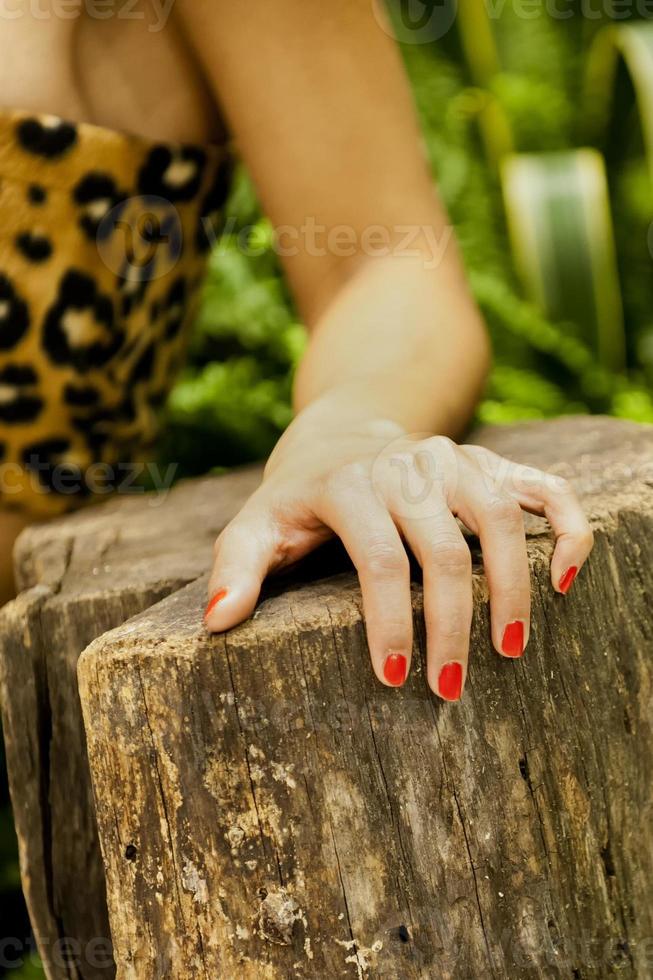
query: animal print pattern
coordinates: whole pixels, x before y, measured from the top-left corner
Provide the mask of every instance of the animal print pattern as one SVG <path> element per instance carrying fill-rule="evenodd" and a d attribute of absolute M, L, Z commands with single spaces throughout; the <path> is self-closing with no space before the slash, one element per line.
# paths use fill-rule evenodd
<path fill-rule="evenodd" d="M 221 227 L 232 167 L 228 144 L 205 147 L 153 144 L 140 138 L 54 117 L 0 110 L 0 504 L 29 510 L 35 516 L 56 514 L 74 506 L 88 489 L 88 480 L 74 480 L 98 463 L 109 482 L 123 464 L 145 457 L 155 441 L 159 409 L 184 358 L 186 339 L 210 247 Z"/>

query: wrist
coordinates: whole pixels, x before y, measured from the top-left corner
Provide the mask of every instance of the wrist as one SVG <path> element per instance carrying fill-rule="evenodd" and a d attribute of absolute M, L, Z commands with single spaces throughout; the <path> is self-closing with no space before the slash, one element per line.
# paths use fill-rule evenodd
<path fill-rule="evenodd" d="M 385 415 L 373 405 L 361 399 L 351 402 L 347 400 L 347 393 L 335 388 L 309 404 L 299 411 L 274 448 L 265 466 L 264 476 L 268 477 L 283 462 L 292 458 L 301 458 L 306 461 L 313 458 L 322 460 L 331 453 L 345 452 L 356 447 L 363 451 L 371 445 L 382 447 L 407 433 L 407 429 L 396 420 Z"/>

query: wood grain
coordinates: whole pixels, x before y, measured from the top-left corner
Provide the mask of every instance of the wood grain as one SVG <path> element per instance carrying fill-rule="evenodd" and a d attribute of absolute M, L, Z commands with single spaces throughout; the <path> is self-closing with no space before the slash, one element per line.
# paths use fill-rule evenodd
<path fill-rule="evenodd" d="M 401 692 L 382 688 L 370 673 L 356 577 L 334 547 L 269 588 L 253 619 L 222 637 L 208 638 L 199 625 L 212 538 L 256 482 L 254 471 L 179 488 L 153 514 L 143 501 L 121 501 L 25 535 L 17 556 L 27 592 L 3 614 L 2 688 L 8 754 L 24 876 L 33 919 L 48 949 L 57 936 L 77 937 L 81 947 L 63 968 L 50 957 L 48 976 L 109 977 L 112 967 L 89 963 L 88 941 L 106 934 L 106 893 L 120 978 L 252 977 L 525 978 L 649 977 L 653 972 L 653 891 L 651 695 L 653 636 L 648 604 L 653 581 L 653 430 L 612 420 L 568 419 L 481 432 L 476 439 L 513 458 L 554 469 L 574 479 L 597 532 L 595 552 L 567 598 L 554 595 L 548 581 L 549 533 L 541 521 L 529 521 L 529 555 L 533 580 L 533 627 L 527 655 L 522 662 L 505 662 L 489 649 L 486 581 L 475 555 L 473 657 L 466 694 L 460 706 L 443 705 L 428 692 L 424 678 L 421 586 L 414 582 L 416 641 L 411 678 Z M 79 663 L 80 688 L 106 879 L 98 855 L 75 673 L 79 653 L 90 643 Z"/>

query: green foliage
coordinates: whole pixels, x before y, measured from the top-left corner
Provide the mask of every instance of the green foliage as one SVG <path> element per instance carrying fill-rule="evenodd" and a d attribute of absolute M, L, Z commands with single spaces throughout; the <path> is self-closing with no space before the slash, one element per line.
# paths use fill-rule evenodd
<path fill-rule="evenodd" d="M 559 150 L 569 144 L 574 114 L 574 108 L 561 89 L 548 81 L 505 71 L 496 75 L 492 82 L 491 90 L 505 111 L 518 138 L 520 150 L 526 152 Z"/>
<path fill-rule="evenodd" d="M 427 153 L 439 188 L 454 223 L 475 294 L 485 314 L 492 336 L 496 365 L 478 417 L 503 422 L 582 411 L 607 412 L 653 422 L 649 385 L 653 380 L 653 283 L 646 240 L 651 204 L 651 185 L 643 161 L 637 156 L 617 174 L 612 193 L 628 330 L 628 375 L 610 374 L 599 366 L 594 352 L 580 342 L 575 324 L 552 324 L 521 298 L 510 254 L 498 175 L 487 165 L 478 125 L 484 101 L 460 55 L 442 52 L 454 45 L 405 45 L 404 56 L 421 120 Z M 304 331 L 298 321 L 275 253 L 271 225 L 263 218 L 247 175 L 240 169 L 228 206 L 229 230 L 212 259 L 202 307 L 193 336 L 188 367 L 169 399 L 162 456 L 180 462 L 182 473 L 196 473 L 266 455 L 290 418 L 291 377 L 305 344 Z M 492 24 L 503 70 L 492 79 L 490 93 L 506 116 L 519 150 L 548 151 L 572 147 L 578 126 L 578 89 L 587 31 L 568 21 L 551 21 L 542 10 L 537 18 L 520 19 L 517 7 L 508 1 Z"/>
<path fill-rule="evenodd" d="M 44 980 L 45 975 L 43 966 L 36 952 L 28 952 L 22 959 L 21 965 L 12 968 L 8 975 L 11 980 Z"/>
<path fill-rule="evenodd" d="M 290 397 L 292 374 L 306 343 L 305 331 L 297 321 L 275 252 L 271 225 L 261 215 L 249 180 L 241 168 L 237 174 L 228 204 L 229 228 L 212 256 L 202 304 L 191 341 L 187 367 L 170 396 L 167 407 L 161 451 L 164 458 L 181 463 L 180 475 L 201 473 L 218 466 L 230 466 L 267 455 L 291 418 Z"/>

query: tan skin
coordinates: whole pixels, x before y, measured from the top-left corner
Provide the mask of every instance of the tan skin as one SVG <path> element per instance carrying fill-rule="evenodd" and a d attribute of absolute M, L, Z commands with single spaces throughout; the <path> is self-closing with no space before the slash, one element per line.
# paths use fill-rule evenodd
<path fill-rule="evenodd" d="M 312 249 L 299 234 L 282 260 L 301 315 L 310 332 L 310 345 L 298 372 L 294 394 L 296 417 L 268 460 L 263 484 L 216 542 L 207 628 L 219 633 L 251 615 L 266 574 L 297 559 L 334 534 L 340 536 L 360 575 L 372 665 L 381 683 L 397 683 L 410 661 L 412 630 L 407 549 L 411 548 L 424 571 L 429 683 L 437 694 L 443 666 L 454 663 L 466 675 L 472 607 L 470 554 L 456 518 L 480 537 L 490 590 L 493 644 L 500 653 L 516 653 L 505 638 L 509 624 L 522 623 L 525 644 L 528 637 L 530 593 L 522 510 L 546 515 L 557 537 L 550 573 L 554 590 L 569 567 L 580 568 L 592 548 L 592 532 L 570 487 L 535 470 L 514 467 L 475 447 L 452 443 L 468 423 L 486 375 L 489 358 L 487 335 L 467 287 L 455 244 L 421 150 L 417 123 L 397 50 L 375 17 L 371 0 L 254 0 L 245 7 L 230 0 L 177 0 L 169 24 L 157 34 L 135 21 L 14 22 L 0 40 L 0 89 L 4 103 L 86 120 L 156 138 L 204 142 L 216 132 L 215 104 L 220 103 L 274 226 L 297 232 L 309 217 L 329 230 L 344 225 L 353 247 Z M 391 247 L 381 256 L 363 243 L 371 225 L 386 229 Z M 401 254 L 398 226 L 413 226 L 412 255 Z M 424 493 L 407 493 L 401 474 L 417 480 Z M 33 54 L 38 45 L 47 45 L 48 61 Z M 433 263 L 433 237 L 445 246 Z"/>

